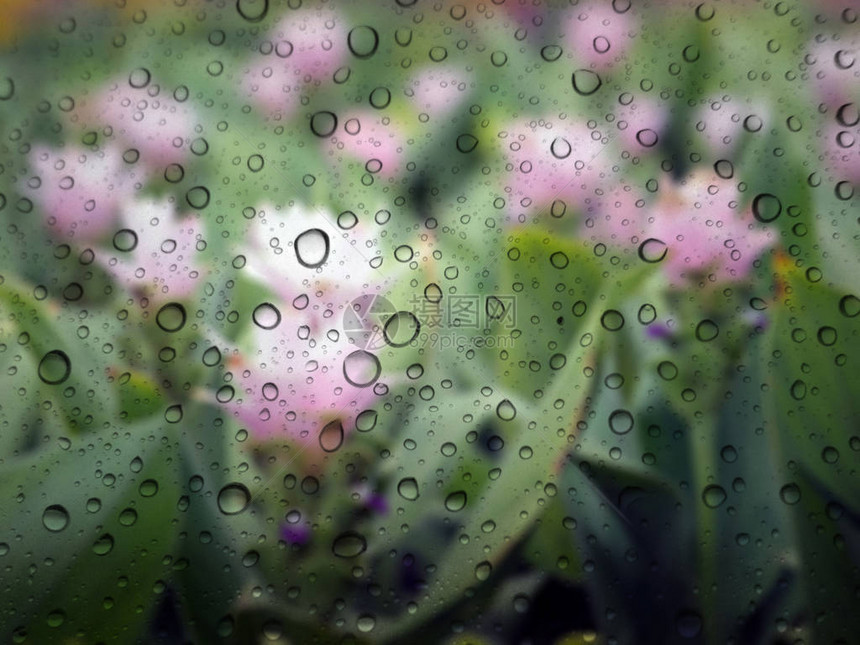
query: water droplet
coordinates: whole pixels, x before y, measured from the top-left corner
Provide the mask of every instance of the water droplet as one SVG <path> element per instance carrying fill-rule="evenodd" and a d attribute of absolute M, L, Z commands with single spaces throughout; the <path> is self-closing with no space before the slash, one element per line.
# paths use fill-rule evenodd
<path fill-rule="evenodd" d="M 822 460 L 826 463 L 831 464 L 835 464 L 839 459 L 840 455 L 838 449 L 833 446 L 826 446 L 822 451 Z"/>
<path fill-rule="evenodd" d="M 715 322 L 709 319 L 706 319 L 699 322 L 696 328 L 695 333 L 697 339 L 703 342 L 709 342 L 715 339 L 719 333 L 719 328 Z"/>
<path fill-rule="evenodd" d="M 416 500 L 419 496 L 419 490 L 417 482 L 415 478 L 404 478 L 398 483 L 397 490 L 400 496 L 407 500 L 412 501 Z"/>
<path fill-rule="evenodd" d="M 220 351 L 218 347 L 213 346 L 206 349 L 203 355 L 202 360 L 204 364 L 208 367 L 212 367 L 218 365 L 221 361 L 222 356 Z"/>
<path fill-rule="evenodd" d="M 430 283 L 425 287 L 424 292 L 425 299 L 429 302 L 435 304 L 440 302 L 443 296 L 442 291 L 438 284 L 434 283 Z"/>
<path fill-rule="evenodd" d="M 247 165 L 250 171 L 255 173 L 261 171 L 265 164 L 265 160 L 260 154 L 255 154 L 248 157 Z"/>
<path fill-rule="evenodd" d="M 601 325 L 608 331 L 614 332 L 623 328 L 624 324 L 624 317 L 618 310 L 606 310 L 601 317 Z"/>
<path fill-rule="evenodd" d="M 335 538 L 332 545 L 332 551 L 335 556 L 343 558 L 352 558 L 356 557 L 367 550 L 367 543 L 364 536 L 354 531 L 346 531 Z"/>
<path fill-rule="evenodd" d="M 476 579 L 480 581 L 484 581 L 488 579 L 493 570 L 492 564 L 488 561 L 482 561 L 475 566 L 475 575 Z"/>
<path fill-rule="evenodd" d="M 843 316 L 851 318 L 856 317 L 860 312 L 860 298 L 850 294 L 842 297 L 839 303 L 839 311 Z"/>
<path fill-rule="evenodd" d="M 38 367 L 38 374 L 40 379 L 45 383 L 49 385 L 55 385 L 63 383 L 69 378 L 71 371 L 71 363 L 67 354 L 60 350 L 53 350 L 46 353 L 41 360 Z"/>
<path fill-rule="evenodd" d="M 754 198 L 752 204 L 752 210 L 754 215 L 757 220 L 763 223 L 768 223 L 773 221 L 782 213 L 782 205 L 780 200 L 776 196 L 769 193 L 761 193 Z"/>
<path fill-rule="evenodd" d="M 717 508 L 724 503 L 727 498 L 726 492 L 724 488 L 718 485 L 709 485 L 704 490 L 702 494 L 702 498 L 705 505 L 710 508 Z"/>
<path fill-rule="evenodd" d="M 309 268 L 317 268 L 323 265 L 327 261 L 330 250 L 330 240 L 328 234 L 318 228 L 314 228 L 306 231 L 297 236 L 294 243 L 294 248 L 298 262 L 304 267 Z"/>
<path fill-rule="evenodd" d="M 702 617 L 697 613 L 690 610 L 679 612 L 676 618 L 676 629 L 679 635 L 684 638 L 695 638 L 701 633 L 703 624 Z"/>
<path fill-rule="evenodd" d="M 361 59 L 365 59 L 371 57 L 377 50 L 379 43 L 379 37 L 378 33 L 373 27 L 367 26 L 357 26 L 350 31 L 348 35 L 348 46 L 353 55 Z"/>
<path fill-rule="evenodd" d="M 583 96 L 589 96 L 593 94 L 600 88 L 602 81 L 596 72 L 585 69 L 577 69 L 572 76 L 572 82 L 574 90 L 579 94 Z"/>
<path fill-rule="evenodd" d="M 237 11 L 242 18 L 248 22 L 253 23 L 261 22 L 267 15 L 269 7 L 269 0 L 236 0 L 236 7 Z"/>
<path fill-rule="evenodd" d="M 182 420 L 183 416 L 183 410 L 181 404 L 175 404 L 168 407 L 165 411 L 164 417 L 167 422 L 172 424 L 177 423 Z"/>
<path fill-rule="evenodd" d="M 346 380 L 353 386 L 363 388 L 373 385 L 378 379 L 381 373 L 381 365 L 378 358 L 369 352 L 364 350 L 356 350 L 348 355 L 344 360 L 343 365 L 343 373 Z"/>
<path fill-rule="evenodd" d="M 798 401 L 802 400 L 805 398 L 807 391 L 807 386 L 803 380 L 797 379 L 792 384 L 790 387 L 790 394 L 792 398 Z"/>
<path fill-rule="evenodd" d="M 231 483 L 224 486 L 218 494 L 217 503 L 220 511 L 226 515 L 234 515 L 240 513 L 246 509 L 250 502 L 251 498 L 251 494 L 247 487 L 240 483 Z"/>
<path fill-rule="evenodd" d="M 138 236 L 132 229 L 121 229 L 113 236 L 113 245 L 116 250 L 122 252 L 129 252 L 135 249 L 138 243 Z"/>
<path fill-rule="evenodd" d="M 479 142 L 478 138 L 471 134 L 466 133 L 458 136 L 456 142 L 456 147 L 459 152 L 466 154 L 475 150 Z"/>
<path fill-rule="evenodd" d="M 201 210 L 208 206 L 210 199 L 210 192 L 205 186 L 196 186 L 189 189 L 186 194 L 186 200 L 190 207 Z"/>
<path fill-rule="evenodd" d="M 724 179 L 731 179 L 733 176 L 734 169 L 731 161 L 724 159 L 715 162 L 714 167 L 716 174 L 720 177 Z"/>
<path fill-rule="evenodd" d="M 186 311 L 183 305 L 176 302 L 163 305 L 156 315 L 156 322 L 161 329 L 166 332 L 176 332 L 180 330 L 184 327 L 187 318 Z"/>
<path fill-rule="evenodd" d="M 336 130 L 338 122 L 337 116 L 333 112 L 327 111 L 318 111 L 312 115 L 310 122 L 311 129 L 314 135 L 323 138 L 330 137 Z"/>
<path fill-rule="evenodd" d="M 50 505 L 43 511 L 42 522 L 46 529 L 52 532 L 59 532 L 65 529 L 68 525 L 70 521 L 70 517 L 67 510 L 61 505 Z"/>
<path fill-rule="evenodd" d="M 252 316 L 253 322 L 262 329 L 269 330 L 276 328 L 281 323 L 281 312 L 271 303 L 266 302 L 259 305 L 254 309 Z"/>
<path fill-rule="evenodd" d="M 407 346 L 418 337 L 421 327 L 419 320 L 412 312 L 406 311 L 398 311 L 386 320 L 383 329 L 383 336 L 385 340 L 390 346 L 398 348 Z"/>
<path fill-rule="evenodd" d="M 562 137 L 556 137 L 552 142 L 550 146 L 550 150 L 553 156 L 560 160 L 568 157 L 572 151 L 572 147 L 568 140 Z"/>
<path fill-rule="evenodd" d="M 444 503 L 447 510 L 451 512 L 458 512 L 465 508 L 467 501 L 467 496 L 466 492 L 461 490 L 453 492 L 447 496 Z"/>
<path fill-rule="evenodd" d="M 666 257 L 668 249 L 666 243 L 661 240 L 654 238 L 648 238 L 641 243 L 638 250 L 638 254 L 641 260 L 647 263 L 659 263 Z"/>
<path fill-rule="evenodd" d="M 375 410 L 369 409 L 361 412 L 356 418 L 356 429 L 360 432 L 368 432 L 374 429 L 378 419 L 378 415 Z"/>
<path fill-rule="evenodd" d="M 156 495 L 158 491 L 158 482 L 153 479 L 147 479 L 142 482 L 139 486 L 139 494 L 143 497 L 152 497 Z"/>
<path fill-rule="evenodd" d="M 622 435 L 631 431 L 634 426 L 634 417 L 629 411 L 622 409 L 618 409 L 609 414 L 609 428 L 616 434 Z"/>
<path fill-rule="evenodd" d="M 659 138 L 657 132 L 651 129 L 646 128 L 638 131 L 635 136 L 638 143 L 642 146 L 647 148 L 655 146 L 658 142 Z"/>
<path fill-rule="evenodd" d="M 517 410 L 511 401 L 507 399 L 503 399 L 497 406 L 496 413 L 498 417 L 504 421 L 512 421 L 516 416 Z"/>
<path fill-rule="evenodd" d="M 797 504 L 801 499 L 801 490 L 797 484 L 794 483 L 790 483 L 783 486 L 780 490 L 780 497 L 785 504 L 792 505 Z"/>
<path fill-rule="evenodd" d="M 372 631 L 375 627 L 376 621 L 375 617 L 369 614 L 366 614 L 359 616 L 356 623 L 358 631 L 362 633 L 368 633 Z"/>
<path fill-rule="evenodd" d="M 329 453 L 337 451 L 342 445 L 344 441 L 344 430 L 343 426 L 339 420 L 334 420 L 325 425 L 319 435 L 319 444 L 324 451 Z"/>
<path fill-rule="evenodd" d="M 120 514 L 118 519 L 120 524 L 127 527 L 134 525 L 136 523 L 138 516 L 137 512 L 131 508 L 125 508 Z"/>
<path fill-rule="evenodd" d="M 566 268 L 569 264 L 569 259 L 567 255 L 560 251 L 558 251 L 553 253 L 550 257 L 550 262 L 553 267 L 557 269 L 562 269 Z"/>

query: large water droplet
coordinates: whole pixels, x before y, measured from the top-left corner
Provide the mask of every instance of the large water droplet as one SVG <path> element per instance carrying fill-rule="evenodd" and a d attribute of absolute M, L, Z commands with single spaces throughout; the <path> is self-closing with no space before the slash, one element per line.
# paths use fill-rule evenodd
<path fill-rule="evenodd" d="M 43 511 L 42 521 L 45 528 L 52 532 L 59 532 L 63 530 L 68 526 L 70 519 L 68 511 L 61 505 L 50 505 Z"/>
<path fill-rule="evenodd" d="M 516 416 L 516 408 L 510 400 L 505 399 L 497 405 L 496 413 L 499 418 L 505 421 L 513 420 Z"/>
<path fill-rule="evenodd" d="M 330 250 L 330 240 L 328 235 L 320 229 L 314 228 L 306 231 L 297 236 L 294 243 L 294 247 L 297 259 L 300 264 L 307 268 L 317 268 L 323 265 L 327 261 Z"/>
<path fill-rule="evenodd" d="M 466 492 L 461 490 L 450 493 L 445 500 L 445 508 L 451 512 L 458 512 L 465 508 L 467 501 L 467 496 Z"/>
<path fill-rule="evenodd" d="M 272 303 L 262 303 L 255 308 L 252 315 L 253 322 L 262 329 L 269 330 L 276 328 L 281 323 L 281 313 Z"/>
<path fill-rule="evenodd" d="M 374 355 L 364 350 L 356 350 L 350 354 L 344 359 L 343 366 L 343 371 L 345 379 L 353 386 L 363 388 L 373 385 L 377 380 L 381 373 L 381 365 L 378 358 Z"/>
<path fill-rule="evenodd" d="M 602 81 L 596 72 L 585 69 L 577 69 L 572 76 L 572 82 L 574 90 L 579 94 L 583 96 L 589 96 L 595 93 L 601 87 Z"/>
<path fill-rule="evenodd" d="M 246 509 L 250 502 L 251 498 L 251 494 L 247 487 L 240 483 L 231 483 L 226 485 L 220 490 L 217 500 L 219 510 L 226 515 L 232 515 L 240 513 Z"/>
<path fill-rule="evenodd" d="M 634 417 L 629 411 L 622 409 L 617 409 L 610 414 L 609 419 L 609 425 L 611 430 L 616 434 L 622 435 L 631 431 L 634 426 Z"/>
<path fill-rule="evenodd" d="M 364 536 L 354 531 L 346 531 L 335 538 L 331 548 L 335 556 L 343 558 L 355 558 L 367 549 L 367 543 Z"/>
<path fill-rule="evenodd" d="M 407 478 L 401 479 L 397 486 L 397 490 L 401 497 L 407 500 L 412 501 L 416 500 L 419 496 L 419 490 L 416 478 Z"/>
<path fill-rule="evenodd" d="M 702 494 L 703 503 L 710 508 L 716 508 L 725 502 L 727 495 L 725 489 L 718 485 L 709 485 L 704 490 Z"/>
<path fill-rule="evenodd" d="M 45 354 L 41 360 L 38 367 L 38 374 L 40 379 L 45 383 L 49 385 L 55 385 L 60 384 L 67 380 L 71 372 L 71 363 L 67 354 L 60 350 L 52 350 Z"/>
<path fill-rule="evenodd" d="M 322 449 L 326 452 L 335 452 L 341 447 L 344 441 L 344 430 L 343 426 L 339 420 L 335 420 L 328 423 L 322 430 L 319 435 L 319 443 Z"/>

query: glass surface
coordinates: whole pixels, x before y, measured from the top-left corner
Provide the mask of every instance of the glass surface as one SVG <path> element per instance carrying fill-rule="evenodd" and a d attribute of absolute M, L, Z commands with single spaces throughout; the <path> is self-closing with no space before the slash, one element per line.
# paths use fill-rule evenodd
<path fill-rule="evenodd" d="M 607 0 L 400 0 L 340 2 L 79 0 L 68 2 L 0 2 L 0 639 L 5 643 L 110 643 L 783 644 L 856 643 L 860 632 L 860 423 L 860 23 L 854 2 Z"/>

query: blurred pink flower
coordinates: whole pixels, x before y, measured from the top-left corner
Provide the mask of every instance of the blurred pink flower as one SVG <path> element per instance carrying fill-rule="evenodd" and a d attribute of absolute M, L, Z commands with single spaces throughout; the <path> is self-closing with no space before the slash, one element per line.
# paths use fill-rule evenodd
<path fill-rule="evenodd" d="M 617 125 L 621 142 L 625 148 L 635 154 L 639 154 L 656 148 L 659 142 L 663 137 L 669 124 L 670 116 L 668 108 L 659 101 L 649 96 L 638 97 L 626 105 L 622 104 L 616 109 Z"/>
<path fill-rule="evenodd" d="M 331 213 L 303 206 L 295 206 L 282 212 L 268 204 L 260 208 L 248 234 L 248 245 L 245 251 L 248 272 L 262 284 L 268 285 L 290 310 L 290 316 L 300 315 L 313 332 L 321 331 L 323 326 L 340 326 L 343 313 L 352 300 L 367 293 L 378 293 L 387 284 L 381 271 L 371 266 L 370 261 L 378 253 L 373 249 L 374 242 L 361 223 L 351 226 L 348 233 L 340 229 Z"/>
<path fill-rule="evenodd" d="M 83 127 L 110 127 L 114 135 L 139 151 L 141 159 L 145 164 L 159 168 L 169 164 L 181 162 L 187 155 L 189 143 L 194 136 L 194 128 L 197 123 L 197 116 L 190 106 L 178 101 L 157 85 L 149 82 L 149 73 L 137 70 L 128 78 L 106 85 L 93 99 L 82 101 L 73 119 Z M 132 82 L 142 86 L 133 88 Z"/>
<path fill-rule="evenodd" d="M 455 65 L 435 65 L 422 68 L 411 81 L 408 90 L 412 102 L 416 109 L 435 119 L 443 119 L 460 105 L 469 92 L 472 75 Z"/>
<path fill-rule="evenodd" d="M 508 176 L 510 219 L 525 221 L 524 211 L 532 210 L 538 212 L 556 200 L 570 201 L 578 208 L 582 208 L 598 187 L 604 184 L 611 173 L 609 156 L 605 151 L 607 144 L 599 131 L 590 129 L 581 122 L 550 122 L 542 120 L 516 122 L 501 136 L 510 171 Z"/>
<path fill-rule="evenodd" d="M 363 111 L 344 115 L 343 131 L 330 141 L 350 156 L 363 162 L 367 171 L 388 178 L 399 175 L 404 168 L 405 137 L 401 127 L 392 123 L 388 117 L 383 117 L 369 111 Z"/>
<path fill-rule="evenodd" d="M 588 199 L 582 210 L 583 235 L 591 240 L 624 247 L 632 245 L 637 246 L 646 239 L 649 224 L 647 220 L 649 213 L 643 206 L 641 194 L 629 186 L 618 184 L 606 190 L 599 189 L 595 195 Z"/>
<path fill-rule="evenodd" d="M 856 89 L 860 83 L 860 37 L 856 33 L 852 35 L 844 34 L 836 39 L 824 40 L 818 38 L 810 44 L 810 51 L 806 59 L 811 84 L 819 101 L 834 110 L 844 104 L 856 99 L 858 94 Z"/>
<path fill-rule="evenodd" d="M 31 150 L 29 161 L 31 168 L 39 178 L 38 186 L 28 191 L 40 210 L 47 226 L 54 235 L 83 243 L 94 241 L 113 230 L 119 206 L 134 194 L 136 174 L 123 160 L 122 153 L 116 146 L 110 146 L 99 152 L 93 152 L 81 147 L 54 149 L 38 144 Z"/>
<path fill-rule="evenodd" d="M 194 216 L 178 219 L 173 202 L 166 200 L 135 200 L 123 206 L 122 227 L 114 235 L 114 249 L 118 252 L 102 262 L 106 268 L 127 290 L 138 293 L 156 302 L 188 298 L 192 294 L 199 280 L 198 263 L 195 258 L 197 237 L 203 226 L 198 216 Z"/>
<path fill-rule="evenodd" d="M 224 405 L 259 441 L 285 437 L 304 445 L 311 463 L 324 452 L 336 450 L 345 435 L 354 428 L 356 416 L 371 405 L 376 396 L 373 386 L 378 376 L 378 362 L 374 355 L 358 348 L 347 340 L 344 334 L 311 335 L 300 323 L 301 317 L 287 313 L 289 305 L 274 305 L 287 314 L 276 328 L 270 330 L 254 327 L 251 351 L 241 354 L 232 361 L 238 376 L 237 397 Z"/>
<path fill-rule="evenodd" d="M 763 228 L 756 223 L 749 208 L 742 214 L 739 209 L 737 188 L 732 182 L 723 180 L 706 172 L 702 172 L 689 177 L 678 185 L 667 189 L 663 197 L 651 207 L 651 220 L 644 234 L 666 244 L 667 251 L 661 265 L 670 284 L 675 287 L 687 284 L 704 274 L 719 282 L 742 280 L 748 275 L 756 258 L 774 243 L 775 235 L 771 230 Z"/>
<path fill-rule="evenodd" d="M 594 0 L 568 10 L 564 25 L 564 35 L 567 46 L 575 55 L 575 61 L 585 67 L 592 67 L 598 69 L 605 69 L 615 64 L 623 58 L 631 46 L 636 33 L 637 25 L 629 10 L 621 14 L 615 11 L 611 2 Z"/>
<path fill-rule="evenodd" d="M 847 180 L 860 187 L 860 128 L 856 122 L 852 128 L 836 121 L 831 121 L 825 127 L 822 139 L 825 155 L 825 163 L 827 171 L 832 174 L 836 181 Z"/>
<path fill-rule="evenodd" d="M 242 84 L 252 101 L 270 116 L 289 117 L 299 105 L 300 94 L 307 84 L 330 79 L 334 73 L 344 62 L 348 53 L 348 34 L 345 21 L 337 12 L 304 9 L 297 11 L 289 11 L 269 34 L 269 40 L 262 49 L 266 53 L 256 58 L 246 73 Z"/>
<path fill-rule="evenodd" d="M 746 129 L 753 133 L 766 129 L 771 122 L 770 111 L 764 101 L 757 99 L 752 100 L 749 105 L 743 106 L 720 97 L 712 97 L 699 108 L 694 118 L 696 131 L 708 154 L 716 158 L 730 158 L 737 150 L 738 144 Z"/>

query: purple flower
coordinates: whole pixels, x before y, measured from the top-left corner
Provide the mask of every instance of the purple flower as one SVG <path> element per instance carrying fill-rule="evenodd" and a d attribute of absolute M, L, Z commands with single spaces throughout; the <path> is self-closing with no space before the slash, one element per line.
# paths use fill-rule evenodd
<path fill-rule="evenodd" d="M 387 514 L 389 508 L 388 503 L 385 497 L 378 493 L 372 493 L 365 498 L 365 507 L 378 514 L 383 515 Z"/>
<path fill-rule="evenodd" d="M 648 325 L 645 329 L 646 335 L 650 338 L 657 340 L 669 339 L 673 335 L 672 331 L 666 323 L 660 322 L 655 322 Z"/>
<path fill-rule="evenodd" d="M 311 535 L 311 530 L 305 524 L 291 524 L 283 523 L 280 528 L 280 536 L 282 540 L 289 544 L 305 545 L 309 542 Z"/>

